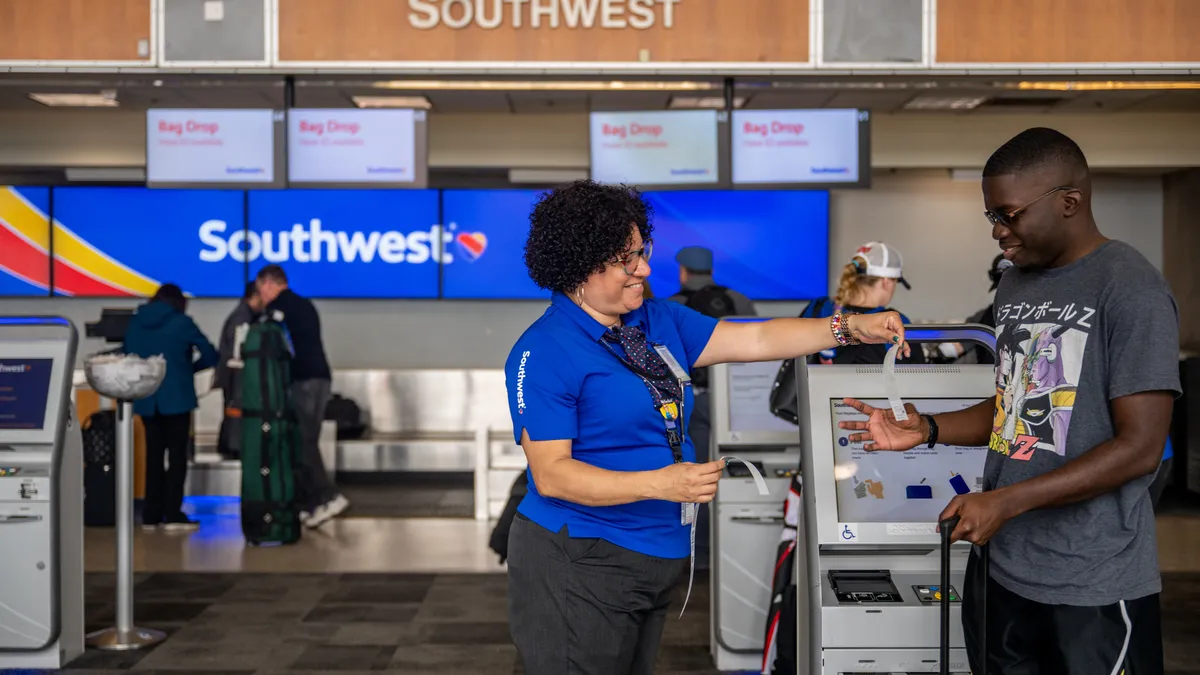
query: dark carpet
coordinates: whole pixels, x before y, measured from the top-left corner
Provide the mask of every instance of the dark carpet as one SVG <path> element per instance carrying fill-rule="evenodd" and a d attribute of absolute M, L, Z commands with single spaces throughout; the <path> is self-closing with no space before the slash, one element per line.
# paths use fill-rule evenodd
<path fill-rule="evenodd" d="M 120 675 L 120 671 L 238 675 L 277 673 L 381 671 L 443 675 L 509 675 L 523 673 L 506 624 L 506 578 L 502 575 L 306 574 L 157 574 L 137 576 L 135 618 L 139 625 L 166 631 L 168 639 L 150 650 L 125 653 L 90 651 L 69 666 L 72 675 L 83 671 Z M 1167 675 L 1200 675 L 1200 574 L 1166 574 L 1162 605 Z M 708 577 L 700 572 L 685 617 L 668 619 L 656 672 L 662 675 L 716 675 L 708 653 Z M 87 576 L 87 622 L 89 631 L 111 626 L 114 618 L 112 574 Z M 680 586 L 674 606 L 678 607 L 684 592 Z"/>

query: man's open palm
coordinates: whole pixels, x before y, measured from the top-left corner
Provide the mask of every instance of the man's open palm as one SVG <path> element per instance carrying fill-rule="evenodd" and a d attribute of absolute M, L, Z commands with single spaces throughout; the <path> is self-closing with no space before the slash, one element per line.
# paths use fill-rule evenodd
<path fill-rule="evenodd" d="M 905 404 L 905 409 L 908 414 L 907 421 L 897 421 L 893 412 L 889 409 L 876 408 L 856 399 L 847 398 L 842 401 L 868 416 L 868 421 L 848 421 L 839 423 L 840 428 L 856 432 L 849 435 L 849 441 L 856 443 L 864 443 L 864 449 L 870 451 L 882 450 L 901 451 L 909 450 L 925 441 L 928 433 L 918 412 L 912 404 Z"/>

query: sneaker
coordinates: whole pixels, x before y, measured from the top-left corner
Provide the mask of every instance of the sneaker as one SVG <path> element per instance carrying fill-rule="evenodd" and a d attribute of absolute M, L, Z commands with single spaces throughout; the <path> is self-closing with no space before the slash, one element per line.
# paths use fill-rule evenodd
<path fill-rule="evenodd" d="M 168 531 L 194 531 L 199 529 L 199 523 L 186 517 L 185 517 L 180 520 L 174 520 L 164 523 L 162 527 Z"/>
<path fill-rule="evenodd" d="M 160 527 L 162 523 L 142 523 L 141 528 L 145 531 L 157 531 Z"/>
<path fill-rule="evenodd" d="M 305 525 L 310 528 L 315 528 L 340 515 L 346 511 L 350 505 L 349 501 L 342 495 L 340 494 L 328 502 L 317 507 L 311 517 L 305 521 Z"/>

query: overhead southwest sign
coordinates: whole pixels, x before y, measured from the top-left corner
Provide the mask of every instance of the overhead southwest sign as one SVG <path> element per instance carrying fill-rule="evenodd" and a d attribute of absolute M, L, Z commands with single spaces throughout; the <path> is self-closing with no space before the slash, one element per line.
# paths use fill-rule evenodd
<path fill-rule="evenodd" d="M 683 0 L 409 0 L 409 23 L 415 29 L 428 30 L 443 26 L 453 29 L 462 29 L 473 26 L 489 30 L 505 25 L 515 28 L 592 28 L 645 30 L 657 26 L 673 28 L 675 7 Z"/>

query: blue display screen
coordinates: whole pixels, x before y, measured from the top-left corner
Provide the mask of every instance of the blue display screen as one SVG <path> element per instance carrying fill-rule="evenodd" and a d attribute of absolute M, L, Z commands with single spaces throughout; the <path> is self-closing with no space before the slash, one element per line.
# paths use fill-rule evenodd
<path fill-rule="evenodd" d="M 32 359 L 21 359 L 0 359 L 0 430 L 39 430 L 43 429 L 52 371 L 53 360 L 48 358 Z"/>
<path fill-rule="evenodd" d="M 240 297 L 244 284 L 244 265 L 229 249 L 244 237 L 243 192 L 234 190 L 164 190 L 129 187 L 79 187 L 54 190 L 54 220 L 55 292 L 67 296 L 152 296 L 162 283 L 175 283 L 193 297 Z"/>
<path fill-rule="evenodd" d="M 673 257 L 685 246 L 703 246 L 713 251 L 714 281 L 739 292 L 754 300 L 799 300 L 820 297 L 828 293 L 829 198 L 826 191 L 667 191 L 646 193 L 647 199 L 654 209 L 654 245 L 650 283 L 656 297 L 667 297 L 679 290 L 679 271 Z"/>
<path fill-rule="evenodd" d="M 50 274 L 48 209 L 50 198 L 50 188 L 0 186 L 0 296 L 44 296 L 48 294 Z"/>
<path fill-rule="evenodd" d="M 374 298 L 438 298 L 438 258 L 443 252 L 438 239 L 447 239 L 438 224 L 438 195 L 436 190 L 288 190 L 284 191 L 253 191 L 250 195 L 249 221 L 251 225 L 244 252 L 252 274 L 267 264 L 280 264 L 288 276 L 289 284 L 298 294 L 309 297 Z"/>
<path fill-rule="evenodd" d="M 127 187 L 55 188 L 54 229 L 50 231 L 48 188 L 0 188 L 0 295 L 42 295 L 49 286 L 52 263 L 55 293 L 68 296 L 150 297 L 162 283 L 173 282 L 194 297 L 240 297 L 246 277 L 270 263 L 282 265 L 296 293 L 315 298 L 547 299 L 549 294 L 530 281 L 523 258 L 531 210 L 541 190 L 320 190 L 170 190 Z M 714 251 L 714 280 L 757 300 L 804 300 L 827 294 L 830 196 L 825 191 L 663 191 L 644 194 L 654 211 L 654 251 L 650 281 L 655 296 L 668 297 L 680 289 L 675 254 L 685 246 L 704 246 Z M 53 262 L 45 250 L 53 242 Z"/>
<path fill-rule="evenodd" d="M 448 298 L 537 299 L 549 298 L 549 292 L 541 290 L 530 280 L 523 259 L 525 242 L 528 234 L 530 212 L 541 192 L 533 190 L 446 190 L 443 194 L 443 218 L 453 242 L 451 248 L 452 260 L 443 267 L 443 295 Z"/>

